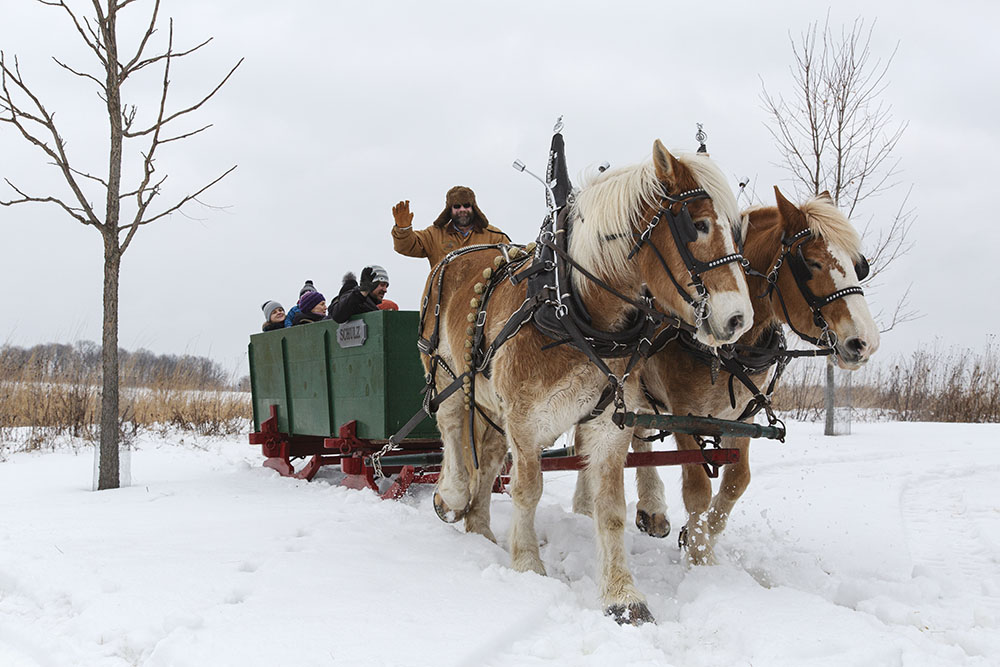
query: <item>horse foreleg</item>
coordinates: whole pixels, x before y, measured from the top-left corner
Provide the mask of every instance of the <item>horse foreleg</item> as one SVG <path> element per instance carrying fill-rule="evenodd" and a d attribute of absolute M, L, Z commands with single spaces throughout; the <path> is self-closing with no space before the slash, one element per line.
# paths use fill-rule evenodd
<path fill-rule="evenodd" d="M 508 443 L 513 454 L 513 468 L 510 488 L 513 508 L 509 538 L 512 567 L 518 571 L 532 571 L 545 575 L 545 569 L 540 556 L 538 540 L 535 528 L 535 517 L 537 506 L 542 494 L 542 480 L 540 451 L 534 443 L 534 434 L 520 432 L 508 419 Z"/>
<path fill-rule="evenodd" d="M 433 498 L 434 509 L 440 519 L 448 523 L 453 523 L 463 518 L 469 507 L 471 499 L 469 467 L 466 461 L 468 444 L 467 413 L 458 397 L 453 396 L 443 402 L 437 414 L 437 424 L 442 437 L 443 455 L 441 469 Z"/>
<path fill-rule="evenodd" d="M 719 490 L 713 498 L 708 513 L 708 527 L 713 543 L 724 530 L 732 510 L 736 503 L 745 491 L 750 481 L 749 452 L 749 438 L 724 438 L 722 446 L 737 448 L 740 452 L 740 457 L 738 462 L 724 466 L 721 478 Z"/>
<path fill-rule="evenodd" d="M 636 525 L 641 531 L 658 538 L 666 537 L 670 532 L 671 527 L 667 513 L 664 485 L 655 467 L 651 466 L 641 466 L 636 468 L 636 479 L 638 498 L 636 509 Z M 636 452 L 648 452 L 652 450 L 652 444 L 634 437 L 631 448 Z"/>
<path fill-rule="evenodd" d="M 686 524 L 679 537 L 679 543 L 686 548 L 689 563 L 697 565 L 713 564 L 716 562 L 714 554 L 714 541 L 709 525 L 709 508 L 712 497 L 711 480 L 702 466 L 696 465 L 684 465 L 682 473 L 682 494 L 688 517 Z M 674 437 L 680 450 L 698 449 L 698 445 L 691 435 L 675 433 Z"/>
<path fill-rule="evenodd" d="M 496 543 L 496 538 L 490 527 L 490 510 L 493 485 L 506 456 L 507 449 L 505 437 L 487 424 L 483 424 L 483 428 L 477 428 L 477 442 L 479 458 L 479 469 L 475 471 L 471 504 L 464 518 L 466 531 L 479 534 Z M 484 421 L 479 419 L 477 425 Z"/>
<path fill-rule="evenodd" d="M 593 497 L 589 477 L 584 469 L 578 472 L 572 503 L 572 512 L 587 516 L 592 516 Z M 572 433 L 575 454 L 586 460 L 587 453 L 585 448 L 586 444 L 582 438 L 578 437 L 578 430 L 575 426 Z"/>
<path fill-rule="evenodd" d="M 601 595 L 606 614 L 611 615 L 621 624 L 628 623 L 636 625 L 653 620 L 644 597 L 635 586 L 633 578 L 628 568 L 624 540 L 624 529 L 626 518 L 626 507 L 624 491 L 624 465 L 631 433 L 622 431 L 603 418 L 599 426 L 578 426 L 578 433 L 586 441 L 588 464 L 585 472 L 594 491 L 593 514 L 599 550 Z"/>

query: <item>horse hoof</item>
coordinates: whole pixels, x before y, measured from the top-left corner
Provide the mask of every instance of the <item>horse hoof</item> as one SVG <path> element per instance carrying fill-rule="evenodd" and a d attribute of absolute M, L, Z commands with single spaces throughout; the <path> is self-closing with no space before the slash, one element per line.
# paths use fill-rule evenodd
<path fill-rule="evenodd" d="M 435 492 L 433 498 L 433 505 L 436 513 L 439 518 L 446 523 L 454 523 L 463 518 L 465 511 L 460 511 L 449 509 L 438 492 Z"/>
<path fill-rule="evenodd" d="M 605 610 L 605 615 L 612 616 L 619 625 L 629 624 L 635 626 L 641 625 L 647 622 L 654 622 L 655 620 L 645 603 L 641 602 L 635 602 L 628 605 L 612 605 Z"/>
<path fill-rule="evenodd" d="M 683 549 L 687 546 L 688 542 L 688 533 L 687 526 L 683 526 L 679 532 L 678 537 L 678 547 Z"/>
<path fill-rule="evenodd" d="M 647 512 L 643 510 L 637 510 L 636 517 L 636 524 L 639 530 L 653 537 L 659 538 L 663 538 L 669 535 L 671 528 L 669 520 L 665 514 L 655 514 L 651 515 Z"/>

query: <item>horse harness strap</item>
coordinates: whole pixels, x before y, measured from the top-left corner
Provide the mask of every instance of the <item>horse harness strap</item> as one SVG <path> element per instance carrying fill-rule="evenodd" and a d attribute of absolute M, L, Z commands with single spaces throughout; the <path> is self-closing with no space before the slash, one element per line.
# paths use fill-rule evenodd
<path fill-rule="evenodd" d="M 739 252 L 723 256 L 707 262 L 697 259 L 690 250 L 689 244 L 697 239 L 698 233 L 687 206 L 689 202 L 704 199 L 710 199 L 710 195 L 701 187 L 682 192 L 675 196 L 669 194 L 664 184 L 661 198 L 661 206 L 643 232 L 632 232 L 637 240 L 627 257 L 631 260 L 646 244 L 651 248 L 681 297 L 696 309 L 696 319 L 698 326 L 708 315 L 708 292 L 701 277 L 707 271 L 724 266 L 732 262 L 739 262 L 746 268 L 747 262 Z M 656 245 L 648 242 L 653 231 L 665 215 L 677 249 L 691 278 L 688 285 L 695 288 L 696 297 L 692 297 L 676 277 Z M 680 211 L 675 215 L 673 209 L 676 204 L 680 204 Z"/>
<path fill-rule="evenodd" d="M 777 295 L 787 324 L 800 338 L 819 347 L 829 349 L 831 354 L 837 344 L 837 338 L 822 313 L 822 309 L 837 300 L 852 294 L 864 295 L 863 289 L 857 285 L 841 289 L 822 297 L 816 296 L 807 284 L 811 276 L 811 271 L 805 261 L 802 249 L 803 244 L 814 238 L 814 232 L 809 227 L 787 238 L 782 239 L 783 250 L 768 274 L 763 274 L 747 266 L 746 274 L 766 279 L 768 287 L 762 296 Z M 820 337 L 813 337 L 798 330 L 792 322 L 784 299 L 777 281 L 778 271 L 786 262 L 801 294 L 812 312 L 814 324 L 821 329 Z M 855 265 L 855 271 L 859 280 L 868 276 L 869 268 L 867 260 L 863 256 Z"/>

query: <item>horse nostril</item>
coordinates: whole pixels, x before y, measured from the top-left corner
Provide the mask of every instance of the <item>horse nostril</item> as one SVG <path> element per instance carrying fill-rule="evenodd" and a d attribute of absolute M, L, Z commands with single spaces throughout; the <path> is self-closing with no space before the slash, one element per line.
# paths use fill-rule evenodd
<path fill-rule="evenodd" d="M 738 314 L 731 317 L 728 322 L 728 333 L 732 334 L 743 326 L 744 318 L 742 314 Z"/>
<path fill-rule="evenodd" d="M 849 339 L 846 342 L 846 346 L 849 351 L 860 356 L 868 345 L 863 338 L 854 337 Z"/>

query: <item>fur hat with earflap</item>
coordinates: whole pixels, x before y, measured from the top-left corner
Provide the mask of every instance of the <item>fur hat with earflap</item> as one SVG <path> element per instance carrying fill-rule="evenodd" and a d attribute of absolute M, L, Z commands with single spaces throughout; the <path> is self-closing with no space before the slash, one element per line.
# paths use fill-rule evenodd
<path fill-rule="evenodd" d="M 483 231 L 489 225 L 489 221 L 477 205 L 475 194 L 473 190 L 464 186 L 454 186 L 446 194 L 446 204 L 444 209 L 434 222 L 434 226 L 442 228 L 446 227 L 452 219 L 452 207 L 456 204 L 470 204 L 473 210 L 472 225 L 475 231 Z"/>

